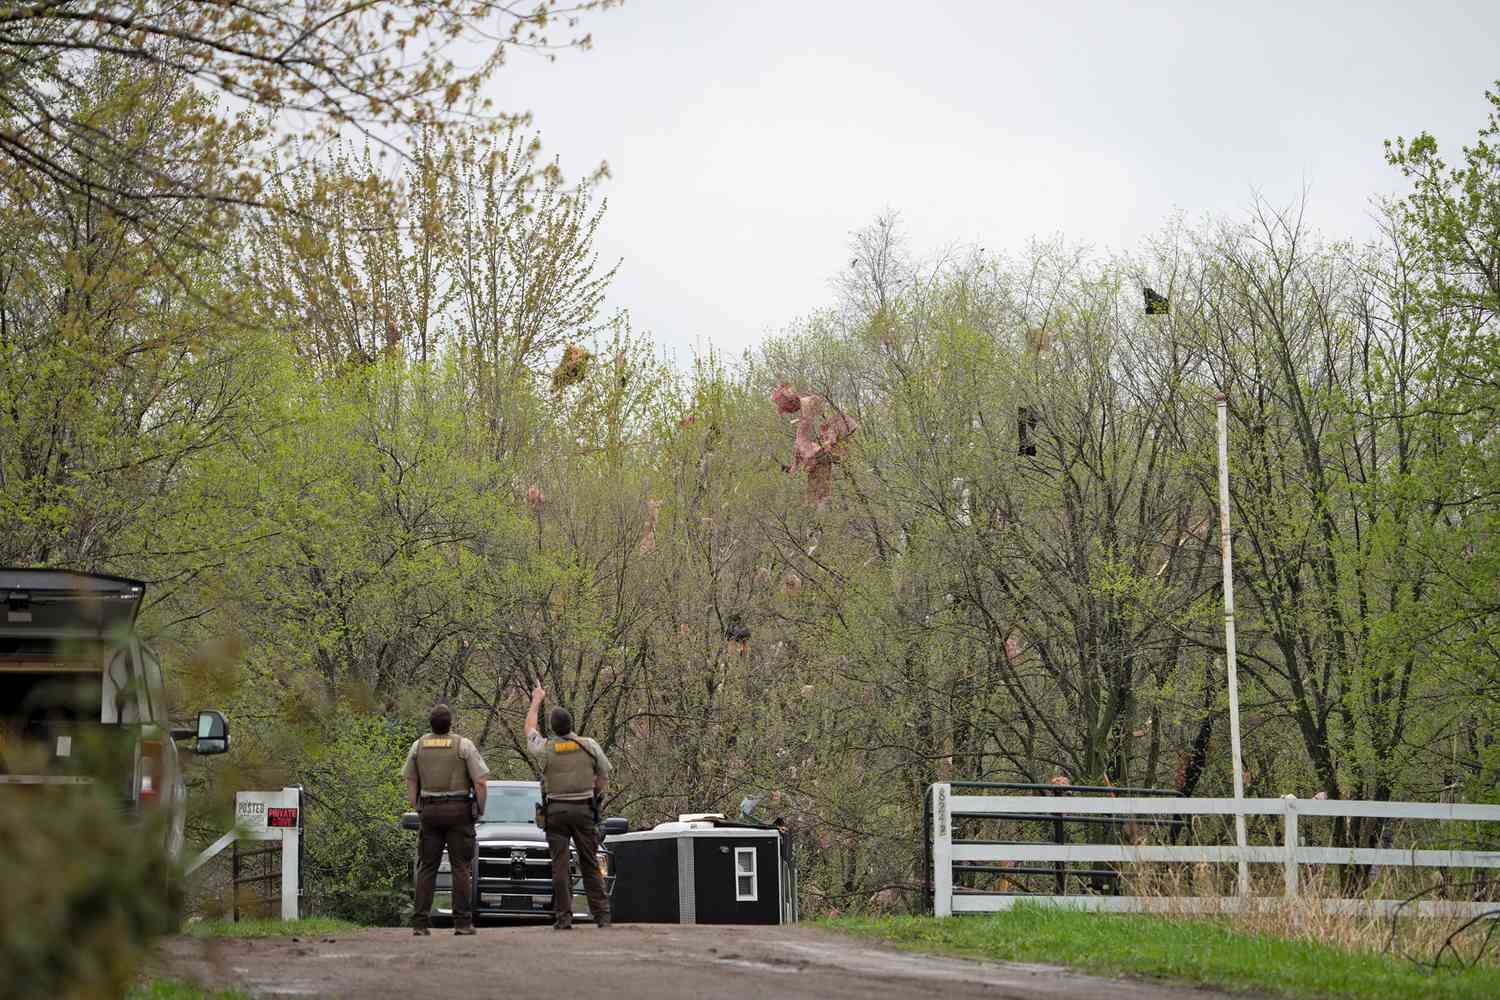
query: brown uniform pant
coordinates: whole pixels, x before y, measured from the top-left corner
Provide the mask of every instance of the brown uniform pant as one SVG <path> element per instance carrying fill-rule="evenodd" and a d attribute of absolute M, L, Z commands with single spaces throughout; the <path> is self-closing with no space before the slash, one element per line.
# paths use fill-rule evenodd
<path fill-rule="evenodd" d="M 553 904 L 555 920 L 561 924 L 571 924 L 573 912 L 572 880 L 569 869 L 569 844 L 576 849 L 579 867 L 591 914 L 597 920 L 610 915 L 610 904 L 598 863 L 598 839 L 590 803 L 550 800 L 547 805 L 546 832 L 553 874 Z"/>
<path fill-rule="evenodd" d="M 476 835 L 468 801 L 460 799 L 421 802 L 418 862 L 416 876 L 414 928 L 430 927 L 430 914 L 437 872 L 443 851 L 446 846 L 451 868 L 454 927 L 472 926 L 472 911 L 470 895 L 472 868 L 475 853 Z"/>

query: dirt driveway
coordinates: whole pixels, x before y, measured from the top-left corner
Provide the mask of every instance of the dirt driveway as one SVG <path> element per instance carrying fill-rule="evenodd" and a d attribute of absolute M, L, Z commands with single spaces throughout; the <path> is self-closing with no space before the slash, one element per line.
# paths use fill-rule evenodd
<path fill-rule="evenodd" d="M 1221 1000 L 1223 993 L 1085 976 L 1046 966 L 917 956 L 815 928 L 648 925 L 621 925 L 603 932 L 583 923 L 570 932 L 555 932 L 549 927 L 483 927 L 475 937 L 457 937 L 444 929 L 420 939 L 401 929 L 373 929 L 324 938 L 203 941 L 176 937 L 160 947 L 150 972 L 219 987 L 235 986 L 257 997 L 415 998 L 439 993 L 479 998 L 546 993 L 545 983 L 563 971 L 571 993 L 607 995 L 618 1000 L 672 1000 L 708 997 L 846 998 L 852 1000 L 895 998 L 1065 998 L 1069 1000 L 1142 1000 L 1151 996 Z"/>

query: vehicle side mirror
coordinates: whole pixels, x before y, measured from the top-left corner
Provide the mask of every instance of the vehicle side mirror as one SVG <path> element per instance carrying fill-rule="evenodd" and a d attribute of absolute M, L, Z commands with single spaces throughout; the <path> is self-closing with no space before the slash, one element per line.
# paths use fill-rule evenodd
<path fill-rule="evenodd" d="M 625 834 L 629 832 L 629 822 L 627 818 L 623 817 L 609 817 L 604 820 L 602 824 L 602 831 L 605 836 L 621 834 Z"/>
<path fill-rule="evenodd" d="M 227 752 L 230 745 L 229 725 L 223 714 L 215 710 L 201 710 L 198 715 L 198 721 L 195 745 L 195 753 L 202 755 L 213 755 Z"/>
<path fill-rule="evenodd" d="M 401 829 L 416 831 L 420 829 L 419 815 L 415 812 L 406 812 L 401 817 L 399 824 Z"/>

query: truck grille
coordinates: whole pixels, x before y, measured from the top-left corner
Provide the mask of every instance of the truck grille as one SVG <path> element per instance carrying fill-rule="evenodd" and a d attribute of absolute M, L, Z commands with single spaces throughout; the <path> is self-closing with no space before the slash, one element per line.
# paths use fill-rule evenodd
<path fill-rule="evenodd" d="M 549 893 L 552 875 L 549 852 L 545 846 L 530 844 L 480 844 L 479 850 L 478 875 L 482 890 L 499 891 L 508 889 L 530 892 L 534 886 Z"/>
<path fill-rule="evenodd" d="M 475 901 L 475 913 L 501 916 L 544 916 L 550 914 L 552 901 L 552 874 L 549 851 L 545 845 L 533 842 L 483 842 L 479 844 L 475 875 L 477 895 Z M 570 866 L 575 917 L 586 918 L 589 913 L 575 861 Z M 450 905 L 445 896 L 434 911 L 445 916 L 451 914 Z M 446 870 L 439 874 L 439 887 L 446 893 L 450 884 Z M 606 894 L 612 894 L 614 879 L 612 873 L 604 878 Z"/>

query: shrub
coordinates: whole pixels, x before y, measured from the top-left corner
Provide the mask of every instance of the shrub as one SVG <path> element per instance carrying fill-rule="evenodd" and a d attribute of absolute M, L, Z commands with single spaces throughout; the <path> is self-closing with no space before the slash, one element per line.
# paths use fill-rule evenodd
<path fill-rule="evenodd" d="M 372 925 L 399 925 L 412 904 L 409 887 L 415 844 L 413 836 L 398 827 L 399 816 L 406 809 L 404 783 L 398 775 L 412 739 L 417 735 L 409 720 L 341 714 L 331 729 L 337 735 L 319 747 L 304 774 L 308 799 L 305 885 L 311 908 L 320 914 Z"/>
<path fill-rule="evenodd" d="M 0 899 L 0 983 L 5 983 L 8 998 L 117 998 L 125 994 L 151 939 L 172 929 L 177 918 L 176 871 L 163 852 L 159 818 L 122 817 L 118 802 L 106 791 L 76 786 L 44 787 L 9 786 L 0 807 L 0 869 L 6 873 Z"/>

